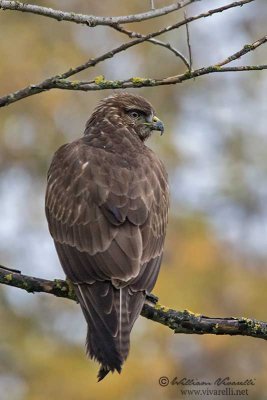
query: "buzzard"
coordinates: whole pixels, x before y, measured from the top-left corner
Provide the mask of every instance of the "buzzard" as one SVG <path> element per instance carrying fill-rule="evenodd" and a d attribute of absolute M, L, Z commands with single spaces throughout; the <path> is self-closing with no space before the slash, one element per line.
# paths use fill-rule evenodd
<path fill-rule="evenodd" d="M 130 333 L 134 324 L 142 309 L 146 296 L 154 287 L 160 267 L 166 230 L 169 201 L 167 174 L 162 163 L 154 152 L 144 144 L 154 130 L 163 132 L 163 123 L 156 117 L 152 105 L 142 97 L 127 93 L 119 93 L 103 99 L 95 109 L 86 125 L 83 137 L 62 146 L 56 151 L 49 169 L 46 196 L 46 215 L 49 227 L 62 268 L 73 286 L 88 326 L 86 347 L 89 357 L 97 360 L 101 365 L 98 375 L 100 381 L 110 372 L 116 370 L 120 373 L 122 365 L 128 356 Z"/>

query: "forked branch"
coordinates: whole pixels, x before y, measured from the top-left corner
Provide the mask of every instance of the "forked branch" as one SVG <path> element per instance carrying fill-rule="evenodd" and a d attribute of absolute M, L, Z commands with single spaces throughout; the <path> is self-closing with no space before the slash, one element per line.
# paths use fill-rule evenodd
<path fill-rule="evenodd" d="M 31 85 L 20 90 L 9 94 L 0 98 L 0 108 L 27 97 L 46 91 L 54 89 L 89 91 L 112 89 L 120 89 L 131 88 L 150 87 L 175 84 L 188 80 L 212 73 L 233 72 L 256 71 L 267 69 L 267 64 L 259 65 L 229 67 L 225 65 L 256 49 L 267 41 L 267 36 L 264 37 L 251 44 L 247 44 L 240 50 L 227 58 L 226 60 L 220 61 L 213 65 L 192 71 L 188 71 L 183 74 L 159 79 L 134 77 L 123 80 L 108 80 L 101 76 L 97 76 L 94 80 L 88 81 L 69 81 L 67 78 L 88 68 L 93 67 L 97 64 L 132 46 L 132 42 L 143 40 L 143 38 L 136 39 L 117 48 L 97 58 L 91 59 L 85 63 L 75 68 L 69 70 L 62 74 L 47 79 L 39 84 Z"/>

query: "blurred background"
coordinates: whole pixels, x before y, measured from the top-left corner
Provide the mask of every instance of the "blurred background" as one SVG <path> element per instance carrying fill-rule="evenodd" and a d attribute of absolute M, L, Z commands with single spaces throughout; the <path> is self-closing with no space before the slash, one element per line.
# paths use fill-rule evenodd
<path fill-rule="evenodd" d="M 155 134 L 148 144 L 158 153 L 168 169 L 172 199 L 170 219 L 162 268 L 154 293 L 159 296 L 161 304 L 180 310 L 187 309 L 209 316 L 245 316 L 267 321 L 267 156 L 266 114 L 267 72 L 251 72 L 212 74 L 177 85 L 133 90 L 151 101 L 166 126 L 166 133 L 162 138 Z M 255 379 L 256 385 L 249 388 L 249 399 L 266 399 L 267 348 L 263 340 L 241 337 L 225 337 L 173 334 L 168 328 L 140 317 L 133 330 L 130 356 L 121 375 L 113 374 L 97 385 L 96 380 L 98 365 L 86 359 L 84 348 L 86 327 L 79 308 L 74 302 L 42 294 L 31 295 L 18 289 L 0 286 L 0 400 L 93 399 L 182 399 L 178 386 L 159 387 L 158 381 L 160 376 L 209 380 L 228 376 L 234 380 Z M 81 136 L 85 123 L 97 102 L 112 91 L 82 92 L 53 90 L 15 103 L 0 110 L 0 263 L 43 278 L 64 278 L 47 227 L 44 211 L 44 198 L 47 170 L 53 154 L 60 145 Z M 0 11 L 0 96 L 64 71 L 127 41 L 126 37 L 106 27 L 89 28 L 25 13 Z M 267 8 L 265 2 L 253 2 L 241 8 L 236 8 L 190 24 L 194 69 L 216 63 L 266 34 Z M 149 43 L 145 43 L 73 78 L 90 80 L 102 73 L 108 79 L 123 79 L 134 76 L 158 78 L 185 72 L 184 64 L 169 51 Z M 150 8 L 150 1 L 138 0 L 133 1 L 113 0 L 97 2 L 81 0 L 45 0 L 36 4 L 82 13 L 107 16 L 144 12 Z M 127 27 L 142 33 L 153 31 L 182 19 L 184 14 L 178 12 Z M 262 46 L 232 65 L 266 64 L 267 47 Z M 191 16 L 229 2 L 223 1 L 203 0 L 187 8 L 187 15 Z M 185 28 L 161 37 L 187 54 Z M 156 8 L 173 2 L 155 0 Z"/>

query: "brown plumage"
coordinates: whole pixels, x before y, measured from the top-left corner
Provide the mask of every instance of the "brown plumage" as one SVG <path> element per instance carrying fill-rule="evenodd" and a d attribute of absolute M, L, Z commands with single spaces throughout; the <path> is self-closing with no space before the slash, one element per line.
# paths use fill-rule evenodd
<path fill-rule="evenodd" d="M 160 267 L 166 230 L 169 201 L 167 175 L 164 166 L 157 156 L 144 143 L 154 129 L 163 132 L 163 124 L 154 114 L 152 106 L 142 97 L 126 93 L 121 93 L 103 99 L 88 120 L 83 137 L 59 148 L 55 154 L 49 170 L 46 197 L 46 214 L 49 226 L 62 267 L 68 279 L 72 282 L 88 326 L 86 346 L 88 355 L 100 363 L 99 380 L 103 379 L 109 371 L 119 371 L 129 352 L 130 332 L 144 304 L 146 293 L 151 291 L 156 281 Z"/>

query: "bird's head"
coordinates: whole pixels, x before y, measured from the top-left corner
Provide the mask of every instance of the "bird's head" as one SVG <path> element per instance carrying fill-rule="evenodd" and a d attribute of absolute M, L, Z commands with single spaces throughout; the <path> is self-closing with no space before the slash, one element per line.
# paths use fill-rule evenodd
<path fill-rule="evenodd" d="M 110 96 L 102 100 L 93 113 L 87 125 L 94 124 L 98 120 L 105 121 L 112 124 L 113 126 L 118 128 L 123 126 L 129 128 L 143 141 L 144 141 L 151 135 L 152 131 L 160 131 L 162 135 L 164 131 L 164 126 L 160 119 L 155 115 L 155 111 L 152 106 L 147 100 L 140 96 L 122 92 Z"/>

